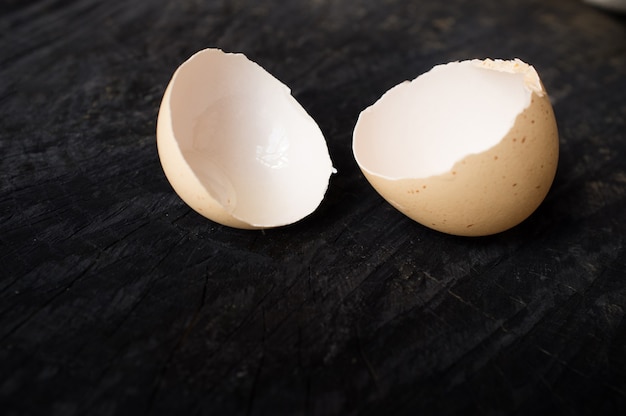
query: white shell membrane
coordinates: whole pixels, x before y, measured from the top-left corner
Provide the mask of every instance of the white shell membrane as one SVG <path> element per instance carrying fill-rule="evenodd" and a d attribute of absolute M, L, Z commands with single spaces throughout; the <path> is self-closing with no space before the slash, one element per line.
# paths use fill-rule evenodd
<path fill-rule="evenodd" d="M 188 166 L 207 193 L 235 218 L 254 227 L 272 227 L 293 223 L 312 213 L 322 201 L 333 169 L 324 137 L 319 127 L 294 98 L 287 87 L 258 65 L 241 54 L 229 54 L 217 49 L 206 49 L 197 53 L 179 67 L 169 85 L 169 102 L 162 105 L 161 111 L 168 111 L 171 118 L 171 135 Z M 171 184 L 182 199 L 193 198 L 186 183 L 179 187 L 172 171 L 164 168 Z M 201 212 L 211 219 L 210 212 Z M 157 140 L 169 140 L 166 136 Z"/>
<path fill-rule="evenodd" d="M 517 115 L 530 105 L 532 91 L 542 94 L 542 88 L 534 68 L 520 61 L 470 60 L 439 65 L 410 82 L 406 81 L 390 89 L 373 105 L 362 112 L 356 125 L 353 140 L 354 155 L 360 167 L 370 173 L 389 179 L 424 178 L 445 173 L 457 162 L 469 155 L 483 152 L 498 144 L 514 124 Z"/>

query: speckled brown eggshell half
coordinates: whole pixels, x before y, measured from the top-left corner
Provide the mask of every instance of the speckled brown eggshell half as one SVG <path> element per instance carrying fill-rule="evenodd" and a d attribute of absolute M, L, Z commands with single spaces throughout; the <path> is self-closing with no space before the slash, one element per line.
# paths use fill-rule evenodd
<path fill-rule="evenodd" d="M 430 228 L 446 233 L 463 236 L 481 236 L 499 233 L 520 223 L 533 213 L 545 198 L 551 185 L 556 172 L 558 156 L 558 132 L 553 110 L 547 95 L 541 96 L 533 93 L 530 106 L 517 117 L 514 126 L 498 145 L 483 153 L 470 155 L 455 164 L 449 172 L 426 178 L 391 180 L 364 171 L 365 176 L 375 189 L 396 208 L 412 219 Z"/>
<path fill-rule="evenodd" d="M 365 177 L 381 196 L 407 216 L 428 227 L 446 233 L 463 236 L 483 236 L 498 233 L 516 226 L 532 214 L 545 198 L 555 176 L 558 161 L 559 143 L 557 126 L 550 100 L 534 68 L 518 59 L 508 61 L 487 59 L 456 62 L 438 66 L 412 81 L 399 84 L 388 91 L 374 104 L 361 113 L 354 130 L 353 147 L 355 158 Z"/>

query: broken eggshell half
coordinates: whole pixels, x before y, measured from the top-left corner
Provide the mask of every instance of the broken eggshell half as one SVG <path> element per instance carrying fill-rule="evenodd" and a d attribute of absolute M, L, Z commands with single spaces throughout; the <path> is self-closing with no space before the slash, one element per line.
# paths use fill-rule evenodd
<path fill-rule="evenodd" d="M 355 158 L 364 175 L 378 193 L 404 214 L 427 227 L 453 235 L 480 236 L 498 233 L 517 225 L 533 213 L 545 198 L 556 173 L 559 145 L 556 121 L 548 96 L 534 68 L 520 60 L 493 60 L 487 59 L 455 62 L 437 66 L 412 81 L 406 81 L 390 89 L 375 103 L 360 114 L 353 135 L 353 150 Z"/>
<path fill-rule="evenodd" d="M 322 202 L 333 169 L 326 142 L 320 128 L 291 94 L 289 88 L 242 54 L 225 53 L 221 50 L 212 48 L 197 52 L 176 70 L 164 93 L 158 116 L 157 129 L 157 144 L 159 157 L 166 176 L 175 191 L 189 206 L 202 215 L 220 224 L 247 229 L 276 227 L 293 223 L 311 214 Z"/>

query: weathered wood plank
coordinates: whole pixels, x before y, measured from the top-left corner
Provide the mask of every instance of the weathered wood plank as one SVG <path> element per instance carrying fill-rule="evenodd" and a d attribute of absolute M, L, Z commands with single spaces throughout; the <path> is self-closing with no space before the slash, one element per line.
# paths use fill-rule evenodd
<path fill-rule="evenodd" d="M 0 266 L 0 403 L 6 415 L 139 414 L 520 414 L 610 414 L 626 410 L 626 250 L 626 95 L 626 21 L 576 1 L 424 2 L 251 1 L 104 2 L 51 0 L 35 2 L 5 2 L 0 8 Z M 370 188 L 351 157 L 351 134 L 359 112 L 392 86 L 445 61 L 485 56 L 508 58 L 517 56 L 535 65 L 552 97 L 561 136 L 561 158 L 556 180 L 544 205 L 522 225 L 501 235 L 478 239 L 455 238 L 428 230 L 397 213 Z M 228 229 L 205 220 L 185 206 L 172 191 L 161 170 L 155 146 L 155 123 L 162 92 L 178 63 L 205 46 L 243 52 L 287 84 L 324 131 L 337 174 L 320 209 L 304 221 L 282 229 L 254 232 Z"/>

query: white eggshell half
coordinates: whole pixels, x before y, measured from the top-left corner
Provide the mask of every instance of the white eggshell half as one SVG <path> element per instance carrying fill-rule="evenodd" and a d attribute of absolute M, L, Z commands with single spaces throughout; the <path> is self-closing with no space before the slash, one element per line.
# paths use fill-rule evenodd
<path fill-rule="evenodd" d="M 226 53 L 218 49 L 205 49 L 192 56 L 177 69 L 167 87 L 159 111 L 157 127 L 157 143 L 160 160 L 167 178 L 178 195 L 194 210 L 215 222 L 238 228 L 266 228 L 291 224 L 311 214 L 320 204 L 326 191 L 333 168 L 326 143 L 320 128 L 290 93 L 289 89 L 257 64 L 240 54 Z"/>
<path fill-rule="evenodd" d="M 367 179 L 380 194 L 399 210 L 423 225 L 450 234 L 472 236 L 495 234 L 515 226 L 532 214 L 544 199 L 554 179 L 558 160 L 558 132 L 551 104 L 543 86 L 533 67 L 517 59 L 508 61 L 496 60 L 470 60 L 440 65 L 410 82 L 404 82 L 392 88 L 375 103 L 360 114 L 353 135 L 353 150 L 356 161 Z"/>

